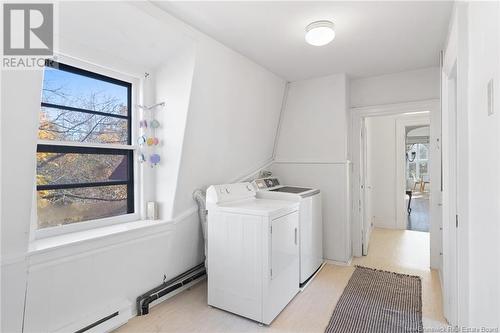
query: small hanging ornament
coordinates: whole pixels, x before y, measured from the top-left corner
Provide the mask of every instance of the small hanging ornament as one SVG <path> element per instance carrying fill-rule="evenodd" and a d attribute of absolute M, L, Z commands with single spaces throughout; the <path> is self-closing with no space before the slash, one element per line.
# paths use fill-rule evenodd
<path fill-rule="evenodd" d="M 146 138 L 143 136 L 139 136 L 137 140 L 137 142 L 139 145 L 143 145 L 146 141 Z"/>
<path fill-rule="evenodd" d="M 149 146 L 151 146 L 155 145 L 155 146 L 159 144 L 159 139 L 156 137 L 149 137 L 146 142 L 147 142 L 148 147 Z"/>
<path fill-rule="evenodd" d="M 150 123 L 150 127 L 154 129 L 158 128 L 160 125 L 159 121 L 158 121 L 155 119 L 153 119 Z"/>
<path fill-rule="evenodd" d="M 152 167 L 158 165 L 160 161 L 160 155 L 158 154 L 152 154 L 150 157 L 150 162 Z"/>

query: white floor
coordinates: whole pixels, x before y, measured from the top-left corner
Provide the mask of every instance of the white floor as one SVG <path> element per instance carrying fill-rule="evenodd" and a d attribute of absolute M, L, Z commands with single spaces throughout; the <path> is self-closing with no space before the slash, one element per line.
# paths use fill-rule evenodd
<path fill-rule="evenodd" d="M 339 266 L 328 264 L 305 290 L 297 295 L 270 326 L 260 326 L 255 322 L 218 309 L 207 306 L 207 293 L 205 281 L 153 308 L 148 316 L 134 318 L 118 330 L 119 333 L 138 332 L 323 332 L 329 321 L 332 312 L 354 269 L 354 266 Z M 354 259 L 353 264 L 422 276 L 424 327 L 444 327 L 446 323 L 442 313 L 441 290 L 437 271 L 429 269 L 429 233 L 399 230 L 374 229 L 368 256 Z"/>

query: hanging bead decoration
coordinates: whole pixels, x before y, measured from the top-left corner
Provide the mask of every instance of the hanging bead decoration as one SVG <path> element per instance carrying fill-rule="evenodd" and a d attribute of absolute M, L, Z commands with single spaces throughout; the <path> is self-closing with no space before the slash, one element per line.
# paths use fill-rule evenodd
<path fill-rule="evenodd" d="M 142 111 L 142 118 L 139 122 L 139 128 L 142 133 L 137 140 L 140 149 L 138 157 L 138 161 L 142 163 L 149 161 L 151 168 L 160 164 L 160 156 L 156 151 L 156 147 L 160 145 L 160 140 L 157 135 L 157 131 L 161 126 L 160 122 L 156 118 L 156 112 L 165 106 L 165 102 L 161 102 L 150 106 L 137 105 Z M 150 75 L 146 72 L 145 79 Z"/>

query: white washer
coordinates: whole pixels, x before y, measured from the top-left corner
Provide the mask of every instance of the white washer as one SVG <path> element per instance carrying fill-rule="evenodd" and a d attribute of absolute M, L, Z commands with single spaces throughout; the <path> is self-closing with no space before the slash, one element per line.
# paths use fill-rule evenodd
<path fill-rule="evenodd" d="M 254 320 L 269 325 L 299 291 L 298 206 L 296 202 L 256 198 L 256 191 L 250 183 L 231 184 L 210 186 L 207 191 L 208 229 L 208 304 L 213 306 Z"/>
<path fill-rule="evenodd" d="M 263 178 L 261 179 L 256 179 L 253 183 L 257 190 L 257 197 L 271 199 L 288 200 L 300 203 L 299 226 L 299 238 L 300 274 L 300 287 L 304 286 L 324 262 L 323 257 L 323 227 L 321 201 L 321 194 L 319 189 L 280 185 L 278 178 Z"/>

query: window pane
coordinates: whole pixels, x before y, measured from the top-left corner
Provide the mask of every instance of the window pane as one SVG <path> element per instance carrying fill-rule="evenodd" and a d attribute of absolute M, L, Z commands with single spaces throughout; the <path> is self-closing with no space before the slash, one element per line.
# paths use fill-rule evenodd
<path fill-rule="evenodd" d="M 117 185 L 115 186 L 108 186 L 85 188 L 38 191 L 38 229 L 95 219 L 127 214 L 127 185 Z"/>
<path fill-rule="evenodd" d="M 419 144 L 419 159 L 428 159 L 428 145 L 424 144 Z"/>
<path fill-rule="evenodd" d="M 42 107 L 40 115 L 39 138 L 44 140 L 67 141 L 72 141 L 92 143 L 101 143 L 124 144 L 128 143 L 128 135 L 127 120 L 118 118 L 71 111 L 52 108 Z"/>
<path fill-rule="evenodd" d="M 426 162 L 419 162 L 419 172 L 421 177 L 428 174 L 428 163 Z"/>
<path fill-rule="evenodd" d="M 129 179 L 129 173 L 132 167 L 132 154 L 126 150 L 88 147 L 84 143 L 115 144 L 130 145 L 129 131 L 130 127 L 130 100 L 131 84 L 95 73 L 90 72 L 54 62 L 49 66 L 45 67 L 40 114 L 39 139 L 51 141 L 83 143 L 80 145 L 39 145 L 37 155 L 38 217 L 38 227 L 42 228 L 126 214 L 134 211 L 132 196 L 127 201 L 127 195 L 133 196 L 133 178 Z M 123 185 L 98 185 L 107 182 L 127 183 Z M 53 107 L 46 106 L 53 103 Z M 97 112 L 103 114 L 91 114 Z"/>
<path fill-rule="evenodd" d="M 417 178 L 416 171 L 416 163 L 414 162 L 410 162 L 408 165 L 408 172 L 409 178 Z"/>
<path fill-rule="evenodd" d="M 37 155 L 37 185 L 62 184 L 85 183 L 94 182 L 127 180 L 128 176 L 128 156 L 120 155 L 87 154 L 71 153 L 53 153 L 39 152 Z"/>
<path fill-rule="evenodd" d="M 128 93 L 127 87 L 73 73 L 49 67 L 45 67 L 42 97 L 43 102 L 72 107 L 115 114 L 127 115 Z"/>

